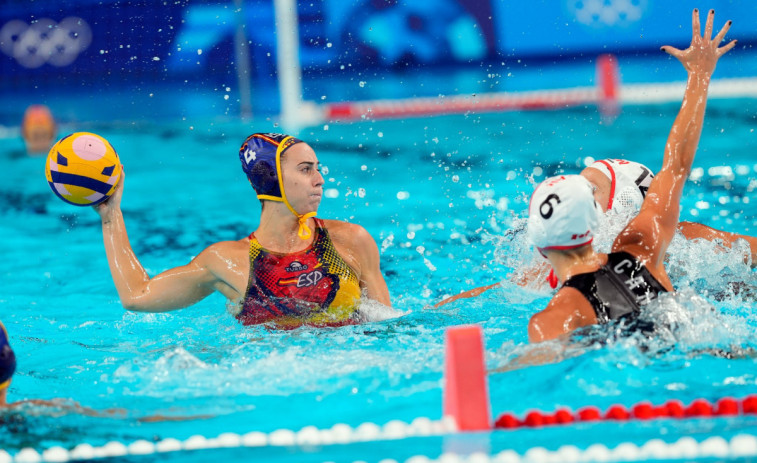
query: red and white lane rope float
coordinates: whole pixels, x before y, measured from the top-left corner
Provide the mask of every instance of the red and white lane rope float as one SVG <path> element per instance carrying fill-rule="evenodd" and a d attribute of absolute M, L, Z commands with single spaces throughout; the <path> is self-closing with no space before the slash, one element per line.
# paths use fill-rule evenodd
<path fill-rule="evenodd" d="M 469 95 L 461 95 L 391 100 L 378 100 L 332 103 L 323 106 L 324 116 L 327 121 L 351 121 L 365 119 L 403 118 L 466 113 L 467 112 L 496 112 L 516 110 L 533 110 L 560 109 L 587 104 L 597 104 L 602 112 L 614 113 L 616 109 L 619 92 L 619 77 L 617 61 L 612 55 L 601 55 L 597 61 L 597 86 L 565 89 L 517 92 L 497 92 Z"/>
<path fill-rule="evenodd" d="M 574 412 L 568 409 L 559 409 L 552 412 L 531 411 L 521 418 L 509 412 L 502 414 L 492 423 L 490 416 L 482 331 L 479 325 L 453 327 L 447 330 L 446 344 L 444 403 L 444 418 L 440 420 L 419 417 L 409 423 L 395 420 L 380 426 L 369 422 L 353 427 L 346 424 L 337 424 L 325 430 L 308 425 L 299 430 L 281 429 L 268 433 L 254 431 L 243 434 L 227 432 L 214 437 L 195 435 L 183 440 L 168 438 L 155 442 L 140 440 L 129 443 L 114 441 L 98 447 L 83 442 L 71 449 L 52 447 L 41 451 L 26 447 L 13 455 L 0 448 L 0 463 L 60 463 L 72 461 L 83 461 L 236 448 L 286 447 L 310 449 L 325 446 L 398 440 L 414 437 L 444 437 L 467 431 L 491 432 L 500 429 L 533 428 L 582 422 L 702 418 L 757 414 L 757 394 L 742 399 L 724 398 L 712 403 L 702 399 L 695 400 L 687 405 L 674 400 L 658 405 L 642 402 L 632 406 L 614 405 L 603 411 L 596 407 L 584 407 Z M 446 452 L 434 460 L 422 454 L 406 459 L 404 463 L 488 463 L 597 462 L 659 460 L 688 460 L 703 458 L 757 458 L 757 437 L 747 434 L 740 434 L 727 438 L 712 435 L 700 442 L 687 436 L 670 443 L 654 438 L 640 445 L 626 442 L 610 448 L 598 442 L 583 450 L 572 445 L 565 445 L 553 450 L 535 446 L 522 455 L 510 449 L 492 455 L 480 452 L 467 455 Z M 378 463 L 399 463 L 392 459 L 383 459 Z"/>
<path fill-rule="evenodd" d="M 612 54 L 598 56 L 596 64 L 596 86 L 517 92 L 497 92 L 477 94 L 400 99 L 388 99 L 332 103 L 318 106 L 318 121 L 335 122 L 420 117 L 455 114 L 537 110 L 555 110 L 584 105 L 596 105 L 601 115 L 610 118 L 618 115 L 621 105 L 655 104 L 681 101 L 685 88 L 685 82 L 628 84 L 621 85 L 617 59 Z M 757 98 L 757 78 L 752 77 L 718 79 L 712 82 L 708 98 Z"/>
<path fill-rule="evenodd" d="M 476 431 L 492 429 L 507 429 L 561 425 L 579 422 L 701 418 L 746 415 L 757 415 L 757 395 L 751 395 L 741 399 L 726 397 L 713 402 L 700 398 L 685 404 L 677 399 L 656 405 L 646 401 L 630 406 L 615 404 L 604 410 L 594 406 L 587 406 L 574 411 L 562 408 L 549 412 L 533 410 L 520 417 L 510 412 L 501 414 L 492 424 L 490 417 L 482 332 L 478 325 L 448 328 L 446 338 L 446 350 L 444 404 L 444 415 L 454 417 L 459 430 Z"/>
<path fill-rule="evenodd" d="M 574 412 L 564 408 L 547 413 L 540 411 L 530 411 L 520 418 L 512 413 L 503 413 L 495 420 L 494 427 L 509 429 L 524 427 L 536 427 L 565 424 L 576 422 L 603 421 L 618 421 L 685 418 L 699 418 L 746 415 L 757 415 L 757 395 L 752 395 L 740 400 L 728 397 L 720 399 L 714 404 L 704 399 L 695 399 L 687 405 L 677 400 L 671 400 L 659 405 L 654 405 L 649 402 L 641 402 L 629 407 L 618 404 L 613 405 L 603 411 L 597 407 L 591 406 L 581 408 Z"/>

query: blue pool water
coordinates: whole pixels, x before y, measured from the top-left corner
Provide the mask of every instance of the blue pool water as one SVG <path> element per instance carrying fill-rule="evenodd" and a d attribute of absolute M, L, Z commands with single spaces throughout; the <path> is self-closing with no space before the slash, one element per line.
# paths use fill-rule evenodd
<path fill-rule="evenodd" d="M 206 435 L 320 427 L 441 417 L 444 332 L 448 326 L 479 323 L 484 331 L 488 369 L 511 368 L 515 357 L 528 352 L 526 328 L 529 317 L 547 303 L 550 293 L 512 284 L 509 277 L 524 264 L 536 260 L 522 233 L 524 210 L 535 181 L 558 172 L 577 173 L 587 158 L 628 157 L 657 169 L 677 104 L 627 107 L 613 124 L 603 124 L 593 106 L 557 111 L 453 116 L 321 126 L 300 133 L 315 149 L 324 166 L 326 194 L 318 215 L 362 224 L 377 241 L 394 311 L 367 306 L 370 322 L 336 329 L 301 328 L 290 332 L 242 326 L 229 314 L 223 297 L 212 296 L 193 307 L 168 314 L 137 314 L 123 311 L 109 275 L 96 213 L 64 204 L 50 192 L 43 175 L 43 159 L 20 155 L 21 142 L 11 130 L 0 142 L 0 171 L 7 173 L 0 185 L 0 316 L 11 335 L 19 366 L 9 393 L 9 400 L 67 398 L 94 409 L 124 408 L 126 416 L 94 417 L 30 408 L 20 416 L 7 416 L 9 432 L 0 432 L 0 447 L 12 453 L 24 448 L 72 447 L 84 441 L 93 445 Z M 713 348 L 757 347 L 754 339 L 757 278 L 738 251 L 717 254 L 709 244 L 675 241 L 669 269 L 681 293 L 649 316 L 674 316 L 678 329 L 650 342 L 633 337 L 587 347 L 569 347 L 567 359 L 558 363 L 489 374 L 492 414 L 595 405 L 603 409 L 613 404 L 738 397 L 757 393 L 754 358 L 723 359 L 701 351 Z M 236 160 L 238 147 L 249 132 L 275 129 L 267 119 L 243 123 L 196 117 L 190 121 L 122 124 L 71 124 L 62 131 L 91 130 L 111 140 L 128 171 L 123 208 L 132 245 L 150 275 L 184 263 L 214 241 L 243 238 L 256 228 L 260 207 Z M 681 218 L 740 233 L 757 234 L 757 162 L 754 155 L 755 100 L 712 100 L 696 161 L 699 179 L 686 186 Z M 605 423 L 493 432 L 482 441 L 463 443 L 495 452 L 509 448 L 522 452 L 537 444 L 553 450 L 568 442 L 584 449 L 594 443 L 642 442 L 658 437 L 671 442 L 686 434 L 701 440 L 708 436 L 757 432 L 757 416 L 700 420 Z M 439 438 L 417 438 L 401 441 L 304 448 L 268 448 L 216 451 L 219 458 L 299 461 L 403 459 L 419 453 L 436 458 L 450 442 Z M 431 306 L 448 295 L 501 280 L 502 286 L 481 296 L 435 309 Z M 138 418 L 156 414 L 178 417 L 209 415 L 187 421 L 144 423 Z M 207 454 L 168 456 L 183 461 L 205 461 Z M 726 290 L 735 281 L 741 292 Z"/>

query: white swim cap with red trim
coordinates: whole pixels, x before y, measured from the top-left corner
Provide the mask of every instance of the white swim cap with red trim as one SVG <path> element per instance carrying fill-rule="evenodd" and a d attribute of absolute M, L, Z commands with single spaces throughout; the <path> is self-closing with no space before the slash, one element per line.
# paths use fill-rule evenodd
<path fill-rule="evenodd" d="M 618 159 L 603 159 L 592 163 L 589 167 L 599 170 L 603 174 L 610 180 L 611 184 L 608 204 L 604 205 L 607 211 L 613 210 L 617 212 L 638 212 L 640 209 L 654 175 L 651 170 L 642 164 L 636 162 Z"/>
<path fill-rule="evenodd" d="M 588 180 L 579 175 L 563 175 L 546 179 L 536 187 L 529 204 L 528 230 L 529 239 L 540 251 L 551 250 L 566 250 L 580 247 L 593 242 L 594 232 L 598 226 L 601 211 L 594 198 L 592 185 Z"/>

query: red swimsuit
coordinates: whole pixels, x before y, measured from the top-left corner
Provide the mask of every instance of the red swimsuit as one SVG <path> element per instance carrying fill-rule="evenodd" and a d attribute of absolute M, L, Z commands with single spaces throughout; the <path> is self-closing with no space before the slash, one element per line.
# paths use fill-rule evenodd
<path fill-rule="evenodd" d="M 275 253 L 264 249 L 255 238 L 254 234 L 250 235 L 250 276 L 242 310 L 236 317 L 246 325 L 274 322 L 278 325 L 297 326 L 304 324 L 319 326 L 337 326 L 355 323 L 354 316 L 360 296 L 359 282 L 355 273 L 338 254 L 321 219 L 315 219 L 316 227 L 313 243 L 305 250 L 289 254 Z"/>

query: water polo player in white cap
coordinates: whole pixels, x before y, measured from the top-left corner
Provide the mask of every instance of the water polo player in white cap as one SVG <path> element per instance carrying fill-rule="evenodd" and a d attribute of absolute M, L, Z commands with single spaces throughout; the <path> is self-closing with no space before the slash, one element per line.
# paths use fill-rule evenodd
<path fill-rule="evenodd" d="M 547 258 L 562 285 L 545 309 L 534 315 L 529 322 L 528 332 L 530 341 L 537 342 L 556 338 L 581 327 L 635 315 L 662 292 L 674 290 L 664 266 L 665 254 L 677 227 L 683 186 L 689 176 L 702 128 L 710 79 L 718 59 L 735 45 L 735 41 L 719 46 L 730 26 L 730 20 L 712 40 L 714 10 L 709 11 L 703 38 L 700 31 L 698 10 L 693 10 L 693 35 L 690 47 L 682 51 L 666 45 L 662 49 L 678 59 L 688 72 L 688 81 L 681 108 L 675 120 L 665 147 L 662 167 L 650 184 L 639 213 L 614 240 L 611 254 L 596 253 L 591 244 L 602 209 L 595 199 L 592 184 L 579 174 L 548 178 L 535 189 L 529 205 L 528 234 L 535 247 Z"/>
<path fill-rule="evenodd" d="M 642 164 L 633 161 L 618 159 L 604 159 L 593 162 L 580 173 L 592 184 L 594 190 L 594 196 L 603 212 L 615 211 L 628 216 L 635 215 L 639 211 L 654 174 L 649 168 Z M 686 221 L 678 223 L 678 229 L 688 240 L 703 239 L 710 241 L 719 240 L 723 246 L 730 248 L 739 238 L 744 240 L 750 245 L 752 266 L 757 266 L 757 238 L 750 236 L 727 232 L 715 229 L 700 223 Z"/>
<path fill-rule="evenodd" d="M 101 217 L 105 246 L 113 278 L 121 301 L 126 309 L 143 312 L 162 312 L 188 307 L 218 290 L 238 307 L 236 316 L 244 324 L 270 323 L 280 327 L 293 327 L 305 324 L 316 326 L 335 326 L 354 323 L 358 320 L 358 307 L 362 293 L 381 304 L 390 305 L 389 293 L 380 269 L 378 246 L 364 228 L 346 222 L 314 218 L 321 201 L 324 180 L 319 170 L 319 161 L 313 149 L 307 144 L 291 136 L 272 133 L 256 133 L 246 138 L 239 152 L 242 167 L 262 203 L 260 222 L 254 233 L 240 240 L 215 243 L 204 250 L 187 265 L 167 270 L 154 277 L 149 276 L 133 252 L 129 242 L 120 205 L 123 188 L 123 181 L 109 200 L 95 207 Z"/>
<path fill-rule="evenodd" d="M 644 165 L 633 161 L 618 159 L 604 159 L 593 162 L 579 174 L 590 181 L 596 202 L 603 213 L 612 212 L 629 219 L 638 213 L 654 176 L 653 172 Z M 677 227 L 687 239 L 703 238 L 710 241 L 719 240 L 725 247 L 730 247 L 739 239 L 744 239 L 749 243 L 752 253 L 752 263 L 757 265 L 757 238 L 716 230 L 699 223 L 689 222 L 680 222 Z M 549 266 L 544 267 L 540 265 L 520 272 L 516 277 L 519 284 L 530 285 L 536 281 L 540 286 L 549 273 L 547 280 L 553 288 L 557 287 L 558 282 L 553 273 L 549 271 Z M 464 298 L 475 297 L 491 289 L 498 287 L 501 283 L 496 283 L 472 289 L 445 299 L 434 305 L 437 307 Z"/>

